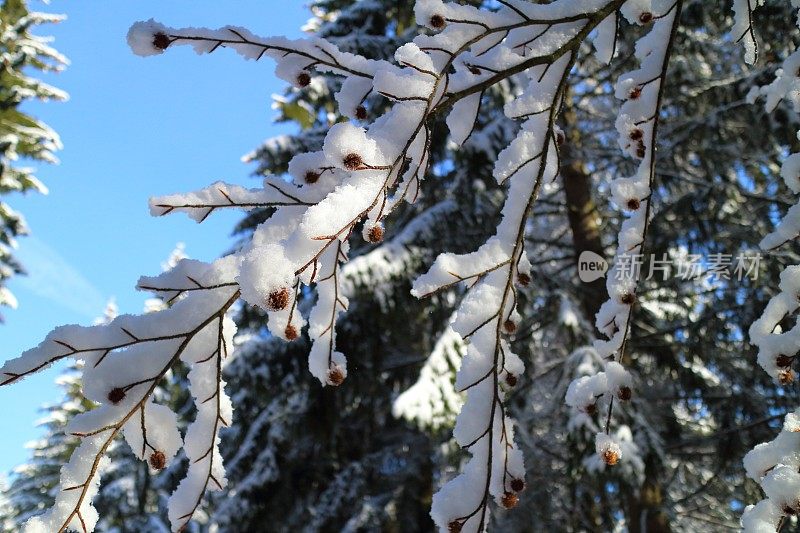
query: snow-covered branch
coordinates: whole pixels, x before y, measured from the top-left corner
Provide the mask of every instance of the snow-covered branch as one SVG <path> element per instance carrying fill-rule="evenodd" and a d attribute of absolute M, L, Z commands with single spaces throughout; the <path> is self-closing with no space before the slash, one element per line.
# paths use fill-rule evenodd
<path fill-rule="evenodd" d="M 748 476 L 761 485 L 766 497 L 755 505 L 748 506 L 742 517 L 742 526 L 747 533 L 756 533 L 780 530 L 786 518 L 800 513 L 800 477 L 797 451 L 800 444 L 799 412 L 787 414 L 782 430 L 772 442 L 759 444 L 744 457 L 744 465 Z M 800 265 L 790 265 L 781 273 L 778 293 L 771 298 L 759 319 L 752 324 L 749 331 L 750 340 L 758 349 L 758 364 L 782 387 L 794 383 L 796 376 L 792 368 L 800 343 L 800 323 L 796 322 L 790 330 L 784 332 L 782 324 L 795 314 L 800 304 Z M 759 96 L 764 96 L 766 109 L 772 112 L 781 100 L 787 100 L 796 112 L 800 111 L 800 94 L 796 89 L 800 83 L 800 51 L 796 51 L 787 57 L 772 83 L 766 86 L 752 88 L 749 97 L 752 103 Z M 760 245 L 763 250 L 772 250 L 796 239 L 800 230 L 800 202 L 791 206 L 772 232 L 763 238 Z M 780 172 L 786 186 L 795 194 L 800 193 L 800 154 L 794 152 L 783 161 Z M 754 60 L 755 48 L 752 32 L 752 9 L 749 1 L 735 2 L 734 7 L 737 11 L 737 28 L 743 25 L 743 12 L 746 3 L 748 25 L 745 40 L 748 60 Z"/>
<path fill-rule="evenodd" d="M 216 210 L 234 208 L 245 210 L 260 208 L 290 206 L 309 206 L 321 199 L 311 190 L 294 187 L 282 180 L 271 178 L 266 178 L 262 189 L 246 189 L 242 187 L 218 182 L 206 188 L 192 193 L 164 196 L 151 199 L 151 215 L 161 216 L 176 212 L 184 212 L 195 221 L 202 222 Z M 303 179 L 315 181 L 320 177 L 308 175 Z"/>
<path fill-rule="evenodd" d="M 601 307 L 596 316 L 596 328 L 608 338 L 595 340 L 594 347 L 600 358 L 608 362 L 604 371 L 592 376 L 581 376 L 570 385 L 566 400 L 571 407 L 591 415 L 598 414 L 598 401 L 603 400 L 608 404 L 603 423 L 598 425 L 604 429 L 596 435 L 597 453 L 607 465 L 615 465 L 620 459 L 620 446 L 610 435 L 612 415 L 615 401 L 629 401 L 632 396 L 632 378 L 621 364 L 625 359 L 625 351 L 640 273 L 636 268 L 627 268 L 625 259 L 642 254 L 652 209 L 652 192 L 654 185 L 656 157 L 656 139 L 662 98 L 670 55 L 679 22 L 682 2 L 678 0 L 674 2 L 654 2 L 654 6 L 661 9 L 654 14 L 642 5 L 626 5 L 622 12 L 632 23 L 655 21 L 650 31 L 636 43 L 636 56 L 640 63 L 639 69 L 621 75 L 615 86 L 615 95 L 623 101 L 616 123 L 621 149 L 629 156 L 639 160 L 636 174 L 629 178 L 616 178 L 611 184 L 613 200 L 621 210 L 629 215 L 623 222 L 620 229 L 614 263 L 607 276 L 607 287 L 609 298 Z"/>
<path fill-rule="evenodd" d="M 434 496 L 432 512 L 435 521 L 443 530 L 482 531 L 489 517 L 488 503 L 491 495 L 505 508 L 513 508 L 518 500 L 517 492 L 524 489 L 524 470 L 521 453 L 513 441 L 513 421 L 505 415 L 503 387 L 512 387 L 525 365 L 511 350 L 506 337 L 515 333 L 519 317 L 516 310 L 518 274 L 531 274 L 524 250 L 526 220 L 544 182 L 552 180 L 558 173 L 558 158 L 554 123 L 570 69 L 575 57 L 574 53 L 530 74 L 531 82 L 525 93 L 527 109 L 548 109 L 549 113 L 539 113 L 526 120 L 518 137 L 500 156 L 494 176 L 500 183 L 509 182 L 508 200 L 503 210 L 503 219 L 495 235 L 476 252 L 460 256 L 446 254 L 439 256 L 430 271 L 415 282 L 414 291 L 421 295 L 452 285 L 454 276 L 460 281 L 475 280 L 459 309 L 453 328 L 469 344 L 455 386 L 467 396 L 456 423 L 454 434 L 457 442 L 473 455 L 462 474 L 447 484 Z M 457 274 L 478 267 L 480 274 Z"/>
<path fill-rule="evenodd" d="M 347 259 L 350 235 L 363 220 L 363 239 L 376 245 L 384 239 L 384 221 L 402 201 L 416 201 L 428 166 L 432 123 L 439 111 L 449 111 L 447 122 L 454 142 L 463 144 L 475 125 L 483 91 L 515 74 L 526 73 L 531 82 L 525 92 L 507 105 L 507 116 L 524 120 L 518 137 L 500 156 L 494 172 L 498 183 L 510 187 L 504 217 L 495 236 L 474 253 L 459 257 L 444 254 L 415 285 L 415 294 L 434 291 L 466 281 L 472 284 L 453 327 L 470 345 L 456 384 L 468 399 L 456 426 L 456 440 L 474 455 L 464 474 L 441 491 L 435 499 L 433 514 L 442 529 L 484 530 L 490 495 L 506 507 L 513 507 L 524 484 L 521 452 L 513 444 L 513 422 L 505 415 L 503 387 L 513 385 L 523 366 L 505 338 L 514 333 L 518 321 L 516 283 L 530 283 L 530 265 L 524 253 L 526 221 L 542 186 L 556 176 L 559 166 L 556 119 L 569 74 L 581 44 L 603 20 L 614 20 L 623 0 L 560 1 L 545 5 L 509 0 L 496 12 L 434 0 L 419 0 L 414 14 L 436 34 L 421 35 L 395 52 L 396 65 L 348 54 L 322 39 L 291 40 L 280 38 L 260 39 L 242 28 L 226 27 L 219 30 L 169 28 L 151 20 L 133 25 L 127 38 L 134 51 L 149 56 L 186 43 L 202 54 L 227 46 L 248 58 L 272 57 L 278 63 L 276 74 L 299 88 L 310 85 L 314 71 L 344 76 L 342 87 L 336 97 L 345 115 L 364 120 L 367 95 L 382 95 L 394 105 L 366 129 L 345 122 L 331 127 L 321 151 L 295 155 L 288 168 L 295 184 L 268 177 L 260 191 L 219 183 L 194 193 L 156 198 L 150 204 L 154 216 L 182 211 L 200 222 L 218 208 L 274 208 L 273 216 L 255 230 L 252 240 L 242 251 L 209 267 L 225 270 L 225 276 L 210 276 L 201 263 L 185 261 L 170 275 L 142 279 L 138 286 L 158 293 L 175 306 L 164 313 L 196 312 L 220 294 L 238 296 L 268 311 L 271 334 L 292 341 L 306 325 L 297 305 L 302 285 L 315 285 L 318 301 L 307 317 L 312 346 L 308 367 L 323 385 L 340 385 L 348 374 L 344 355 L 336 350 L 336 320 L 347 307 L 339 269 Z M 163 320 L 158 325 L 173 333 L 143 334 L 136 329 L 118 326 L 119 341 L 83 349 L 83 329 L 63 339 L 49 339 L 63 350 L 26 354 L 27 368 L 7 364 L 8 383 L 68 355 L 86 357 L 86 351 L 102 351 L 101 361 L 117 361 L 110 353 L 122 348 L 131 353 L 139 343 L 173 342 L 178 348 L 157 368 L 168 369 L 179 357 L 193 364 L 192 374 L 210 374 L 191 386 L 200 411 L 186 438 L 186 451 L 192 462 L 187 479 L 173 497 L 169 512 L 174 528 L 181 528 L 192 515 L 208 486 L 222 488 L 224 478 L 215 444 L 217 427 L 227 424 L 219 371 L 223 351 L 222 316 L 233 300 L 227 300 L 195 328 L 182 330 Z M 147 393 L 121 420 L 87 432 L 112 430 L 108 440 L 138 411 L 145 418 Z M 208 356 L 187 359 L 181 355 L 185 343 L 199 345 L 216 346 Z M 159 374 L 127 383 L 114 397 L 147 384 L 156 384 Z M 151 443 L 144 430 L 132 440 L 143 455 Z M 483 488 L 458 497 L 455 490 L 465 486 Z M 217 326 L 216 340 L 202 333 Z M 194 391 L 216 382 L 214 390 Z"/>
<path fill-rule="evenodd" d="M 187 475 L 169 501 L 169 516 L 174 532 L 185 528 L 200 507 L 206 490 L 223 490 L 226 480 L 218 445 L 220 429 L 231 424 L 232 406 L 224 391 L 222 373 L 235 328 L 226 314 L 239 298 L 266 311 L 270 335 L 291 342 L 306 332 L 311 341 L 308 370 L 324 386 L 342 386 L 348 374 L 347 360 L 336 344 L 337 321 L 347 312 L 355 278 L 374 261 L 401 255 L 421 229 L 413 226 L 391 235 L 390 217 L 402 206 L 425 195 L 437 121 L 444 116 L 453 147 L 464 145 L 476 129 L 486 92 L 522 80 L 525 88 L 503 96 L 511 140 L 494 161 L 494 186 L 506 196 L 494 234 L 471 253 L 442 253 L 414 283 L 412 293 L 421 299 L 445 291 L 462 298 L 418 383 L 395 401 L 395 412 L 410 419 L 420 404 L 413 391 L 434 388 L 438 372 L 462 355 L 455 382 L 432 392 L 449 405 L 465 404 L 455 421 L 454 440 L 470 455 L 461 473 L 434 494 L 431 515 L 441 531 L 472 533 L 486 531 L 493 501 L 510 510 L 526 485 L 522 451 L 514 439 L 515 421 L 507 414 L 506 397 L 522 377 L 525 364 L 511 348 L 521 326 L 520 292 L 547 285 L 534 267 L 553 258 L 528 257 L 539 195 L 555 181 L 562 163 L 559 152 L 568 135 L 556 125 L 575 69 L 590 40 L 601 63 L 613 61 L 621 17 L 645 32 L 634 48 L 639 67 L 620 76 L 613 91 L 622 102 L 616 125 L 621 150 L 636 162 L 635 175 L 611 181 L 612 200 L 627 217 L 621 222 L 614 264 L 606 279 L 609 298 L 596 316 L 596 327 L 605 337 L 574 356 L 592 359 L 566 391 L 566 402 L 596 434 L 596 467 L 603 468 L 628 460 L 637 472 L 643 471 L 630 430 L 621 424 L 611 432 L 614 404 L 633 398 L 633 375 L 624 367 L 640 272 L 623 272 L 624 257 L 642 253 L 654 207 L 657 132 L 670 59 L 681 16 L 682 0 L 559 0 L 542 4 L 519 0 L 500 0 L 491 9 L 440 0 L 417 0 L 414 16 L 429 29 L 395 51 L 394 61 L 374 60 L 346 52 L 324 39 L 261 38 L 242 28 L 171 28 L 152 20 L 133 24 L 127 38 L 134 53 L 150 57 L 187 44 L 201 54 L 228 47 L 248 59 L 273 58 L 277 75 L 299 90 L 314 87 L 316 75 L 341 77 L 336 99 L 341 114 L 354 120 L 332 124 L 317 150 L 292 154 L 287 177 L 269 176 L 256 190 L 219 182 L 197 191 L 154 198 L 149 205 L 155 217 L 181 211 L 200 223 L 218 209 L 263 210 L 266 216 L 239 250 L 211 264 L 184 259 L 161 276 L 140 278 L 138 288 L 156 293 L 170 307 L 152 315 L 119 317 L 104 326 L 56 328 L 41 345 L 0 367 L 4 386 L 69 356 L 84 362 L 84 394 L 100 406 L 73 421 L 69 430 L 84 440 L 64 470 L 56 507 L 29 523 L 29 530 L 91 530 L 98 519 L 90 505 L 110 442 L 121 432 L 138 458 L 161 470 L 182 447 L 190 463 Z M 778 295 L 751 332 L 764 368 L 782 380 L 791 362 L 787 346 L 799 342 L 795 331 L 775 333 L 775 324 L 797 309 L 797 273 L 787 269 Z M 182 440 L 176 414 L 154 401 L 153 392 L 165 373 L 179 362 L 189 366 L 189 388 L 198 412 Z M 749 61 L 755 57 L 751 0 L 735 1 L 736 34 L 741 33 Z M 793 55 L 766 94 L 768 103 L 795 93 L 799 60 Z M 765 247 L 795 238 L 800 227 L 794 207 Z M 429 224 L 459 209 L 448 196 L 416 221 Z M 800 161 L 790 157 L 783 167 L 787 184 L 798 193 Z M 352 239 L 360 256 L 350 262 Z"/>
<path fill-rule="evenodd" d="M 29 520 L 25 531 L 91 531 L 99 518 L 91 503 L 106 464 L 105 452 L 121 432 L 136 456 L 145 461 L 155 470 L 162 470 L 184 445 L 178 430 L 176 415 L 168 408 L 154 403 L 153 393 L 163 376 L 180 361 L 191 367 L 190 378 L 199 413 L 187 435 L 185 447 L 188 456 L 194 460 L 186 480 L 182 483 L 183 493 L 193 492 L 197 503 L 186 513 L 173 519 L 173 530 L 177 531 L 191 516 L 199 503 L 206 486 L 199 487 L 197 470 L 208 464 L 208 478 L 224 484 L 216 445 L 219 425 L 227 425 L 231 415 L 230 405 L 223 393 L 220 368 L 235 327 L 225 314 L 239 297 L 238 287 L 220 283 L 226 273 L 223 267 L 206 265 L 204 272 L 194 272 L 195 276 L 215 281 L 215 287 L 191 293 L 166 310 L 139 316 L 122 315 L 107 324 L 89 327 L 67 326 L 54 330 L 41 345 L 6 363 L 0 370 L 7 378 L 2 384 L 9 384 L 39 370 L 60 359 L 71 357 L 83 362 L 83 395 L 100 406 L 74 418 L 66 428 L 69 433 L 82 439 L 69 462 L 62 468 L 60 487 L 54 507 L 45 514 Z M 192 263 L 179 263 L 176 269 L 152 280 L 165 283 L 188 275 L 181 270 Z M 204 439 L 210 444 L 208 454 L 197 454 L 196 445 Z M 180 491 L 175 495 L 177 510 L 185 497 Z M 213 421 L 207 421 L 213 405 Z"/>

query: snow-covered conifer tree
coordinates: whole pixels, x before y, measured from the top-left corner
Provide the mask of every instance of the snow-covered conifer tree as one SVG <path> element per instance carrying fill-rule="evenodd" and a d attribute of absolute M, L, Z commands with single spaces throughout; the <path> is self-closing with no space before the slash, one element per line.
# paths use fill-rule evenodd
<path fill-rule="evenodd" d="M 4 0 L 0 5 L 0 194 L 34 191 L 46 193 L 48 188 L 34 175 L 34 170 L 25 159 L 52 164 L 57 161 L 53 153 L 62 147 L 58 134 L 48 126 L 19 107 L 27 100 L 62 100 L 67 97 L 64 92 L 34 77 L 35 72 L 59 71 L 67 63 L 66 59 L 49 45 L 51 39 L 35 35 L 33 31 L 41 24 L 59 22 L 63 17 L 29 10 L 26 0 Z M 6 280 L 16 273 L 24 272 L 24 267 L 12 256 L 17 237 L 29 233 L 24 217 L 5 202 L 0 202 L 0 306 L 16 307 L 16 299 L 4 285 Z"/>

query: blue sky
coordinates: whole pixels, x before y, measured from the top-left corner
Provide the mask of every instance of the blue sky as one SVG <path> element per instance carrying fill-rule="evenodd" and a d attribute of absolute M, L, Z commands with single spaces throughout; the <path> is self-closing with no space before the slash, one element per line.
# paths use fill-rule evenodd
<path fill-rule="evenodd" d="M 62 73 L 45 77 L 47 81 L 71 93 L 67 103 L 32 103 L 25 108 L 58 130 L 65 145 L 59 166 L 39 166 L 38 175 L 50 190 L 49 195 L 13 195 L 4 199 L 25 215 L 33 236 L 20 239 L 19 255 L 31 275 L 11 281 L 10 287 L 20 301 L 18 310 L 3 310 L 7 323 L 0 327 L 0 357 L 6 360 L 39 343 L 51 328 L 67 323 L 88 324 L 102 312 L 108 299 L 114 296 L 122 312 L 140 312 L 146 295 L 133 290 L 139 275 L 156 273 L 177 242 L 184 242 L 191 258 L 214 259 L 231 245 L 230 233 L 239 216 L 235 213 L 218 214 L 199 225 L 180 215 L 157 219 L 148 216 L 148 196 L 197 189 L 219 179 L 251 186 L 256 182 L 240 158 L 264 139 L 288 130 L 272 124 L 271 94 L 280 92 L 285 84 L 275 78 L 269 61 L 249 62 L 227 49 L 199 57 L 190 48 L 180 48 L 158 57 L 142 58 L 131 55 L 124 38 L 131 23 L 153 17 L 167 25 L 216 27 L 228 24 L 242 25 L 262 36 L 283 35 L 297 37 L 309 14 L 301 0 L 224 2 L 203 0 L 71 2 L 55 0 L 48 5 L 32 0 L 32 8 L 68 15 L 65 23 L 42 27 L 38 33 L 54 35 L 56 48 L 70 58 L 71 65 Z M 53 383 L 61 367 L 57 367 L 0 391 L 0 402 L 5 411 L 0 442 L 0 474 L 27 459 L 24 444 L 41 434 L 34 426 L 41 404 L 57 402 L 62 393 Z"/>

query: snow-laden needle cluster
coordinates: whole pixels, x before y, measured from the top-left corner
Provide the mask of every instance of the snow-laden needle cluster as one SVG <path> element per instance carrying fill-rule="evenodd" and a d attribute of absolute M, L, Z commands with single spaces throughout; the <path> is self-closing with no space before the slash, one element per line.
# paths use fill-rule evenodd
<path fill-rule="evenodd" d="M 637 298 L 638 272 L 620 273 L 622 256 L 643 253 L 652 210 L 658 124 L 670 58 L 681 16 L 682 0 L 558 0 L 544 5 L 521 0 L 500 0 L 482 8 L 435 0 L 416 1 L 416 20 L 428 29 L 396 50 L 393 61 L 374 60 L 342 51 L 326 39 L 259 38 L 244 28 L 171 28 L 152 20 L 132 25 L 127 39 L 135 54 L 149 57 L 186 44 L 201 54 L 228 47 L 248 59 L 272 58 L 278 76 L 300 89 L 313 85 L 319 72 L 343 78 L 336 97 L 341 113 L 352 120 L 332 125 L 319 151 L 295 154 L 288 167 L 290 178 L 268 176 L 257 190 L 218 182 L 196 192 L 153 198 L 150 211 L 157 216 L 181 211 L 200 223 L 218 209 L 262 209 L 271 214 L 239 251 L 212 264 L 183 260 L 162 276 L 141 279 L 138 288 L 156 293 L 172 307 L 142 316 L 122 316 L 103 326 L 56 328 L 41 345 L 2 366 L 2 384 L 12 383 L 67 356 L 83 361 L 84 394 L 98 407 L 74 419 L 67 431 L 84 439 L 63 471 L 55 507 L 27 523 L 27 531 L 92 531 L 98 518 L 91 505 L 109 444 L 120 432 L 140 459 L 161 470 L 182 448 L 190 463 L 187 476 L 170 499 L 169 516 L 174 532 L 184 528 L 201 504 L 204 492 L 225 487 L 225 475 L 218 448 L 219 430 L 231 422 L 232 407 L 223 390 L 222 369 L 228 355 L 234 328 L 226 314 L 239 298 L 268 312 L 270 334 L 292 342 L 306 330 L 312 344 L 307 367 L 323 386 L 340 386 L 349 374 L 345 355 L 336 349 L 336 325 L 351 292 L 342 272 L 347 269 L 350 237 L 356 232 L 385 253 L 400 253 L 383 243 L 387 219 L 402 202 L 415 202 L 425 191 L 433 122 L 444 115 L 453 145 L 462 145 L 473 132 L 485 90 L 515 75 L 526 87 L 505 102 L 505 116 L 519 125 L 517 136 L 497 157 L 492 175 L 508 192 L 494 236 L 470 254 L 443 253 L 413 285 L 413 294 L 420 298 L 460 285 L 464 295 L 430 365 L 461 359 L 454 390 L 442 391 L 442 404 L 465 403 L 455 423 L 454 440 L 471 456 L 460 473 L 433 496 L 431 515 L 441 531 L 473 533 L 487 529 L 492 503 L 512 509 L 525 485 L 524 459 L 514 437 L 515 423 L 507 414 L 505 398 L 524 373 L 524 364 L 509 344 L 519 325 L 518 292 L 538 286 L 524 246 L 538 195 L 560 172 L 559 148 L 566 136 L 556 124 L 574 66 L 592 41 L 598 60 L 613 61 L 619 24 L 641 34 L 634 51 L 640 67 L 620 75 L 613 90 L 621 103 L 616 123 L 620 148 L 638 164 L 633 176 L 616 178 L 611 185 L 612 199 L 625 214 L 607 286 L 609 297 L 595 318 L 603 338 L 581 351 L 583 375 L 570 384 L 565 400 L 596 434 L 596 459 L 603 468 L 639 460 L 627 425 L 612 429 L 613 405 L 635 399 L 635 381 L 625 367 L 625 347 Z M 746 524 L 771 519 L 800 508 L 798 463 L 780 455 L 792 447 L 771 443 L 769 451 L 749 460 L 748 472 L 762 481 L 770 499 L 747 513 Z M 785 380 L 784 344 L 797 344 L 794 332 L 775 334 L 775 324 L 798 307 L 799 272 L 786 271 L 779 294 L 751 332 L 766 370 Z M 160 379 L 176 364 L 186 364 L 198 414 L 182 437 L 175 412 L 154 402 L 153 392 Z M 798 58 L 790 57 L 775 83 L 764 90 L 769 102 L 785 97 L 798 100 Z M 749 61 L 755 57 L 751 1 L 736 0 L 734 34 L 741 34 Z M 797 235 L 795 208 L 765 247 Z M 783 174 L 792 190 L 799 191 L 797 155 L 786 161 Z M 398 417 L 414 410 L 413 388 L 395 402 Z M 373 118 L 369 104 L 380 96 L 392 103 L 384 114 Z M 298 303 L 314 291 L 317 301 L 309 313 Z M 776 442 L 794 439 L 795 417 Z M 418 387 L 425 387 L 425 369 Z"/>

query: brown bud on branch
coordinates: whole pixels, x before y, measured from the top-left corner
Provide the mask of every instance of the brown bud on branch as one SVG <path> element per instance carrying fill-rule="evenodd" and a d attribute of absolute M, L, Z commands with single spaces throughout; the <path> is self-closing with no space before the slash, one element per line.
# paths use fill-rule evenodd
<path fill-rule="evenodd" d="M 154 35 L 152 43 L 154 47 L 162 51 L 167 49 L 171 43 L 169 36 L 163 32 L 159 32 Z"/>
<path fill-rule="evenodd" d="M 369 229 L 367 233 L 367 237 L 369 242 L 374 244 L 383 241 L 384 235 L 384 227 L 380 224 L 376 224 Z"/>
<path fill-rule="evenodd" d="M 303 88 L 309 85 L 311 81 L 311 77 L 309 73 L 304 70 L 297 75 L 296 80 L 297 86 Z"/>
<path fill-rule="evenodd" d="M 108 393 L 107 397 L 109 401 L 113 404 L 117 404 L 125 398 L 126 394 L 124 390 L 119 387 L 115 387 Z"/>
<path fill-rule="evenodd" d="M 289 288 L 283 287 L 269 293 L 266 304 L 268 309 L 272 311 L 279 311 L 285 309 L 289 303 L 290 295 Z"/>
<path fill-rule="evenodd" d="M 615 451 L 610 449 L 606 449 L 602 454 L 602 459 L 605 464 L 609 466 L 613 466 L 617 464 L 619 460 L 619 454 Z"/>
<path fill-rule="evenodd" d="M 430 24 L 432 28 L 439 30 L 443 29 L 446 25 L 446 21 L 443 16 L 438 14 L 434 14 L 430 20 Z"/>
<path fill-rule="evenodd" d="M 344 157 L 343 162 L 345 168 L 350 171 L 355 171 L 362 167 L 363 163 L 361 156 L 355 153 L 350 153 Z"/>
<path fill-rule="evenodd" d="M 501 502 L 502 506 L 506 509 L 511 509 L 515 507 L 518 503 L 518 497 L 515 493 L 511 492 L 505 492 L 501 498 Z"/>
<path fill-rule="evenodd" d="M 341 368 L 337 365 L 329 369 L 327 373 L 327 383 L 333 386 L 338 386 L 342 384 L 345 378 L 345 375 Z"/>
<path fill-rule="evenodd" d="M 160 451 L 155 451 L 150 455 L 149 460 L 150 465 L 153 469 L 158 470 L 163 470 L 166 465 L 166 458 L 164 453 Z"/>

